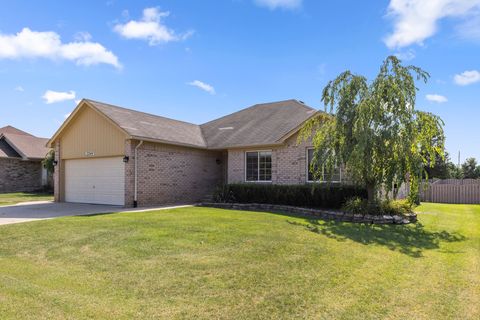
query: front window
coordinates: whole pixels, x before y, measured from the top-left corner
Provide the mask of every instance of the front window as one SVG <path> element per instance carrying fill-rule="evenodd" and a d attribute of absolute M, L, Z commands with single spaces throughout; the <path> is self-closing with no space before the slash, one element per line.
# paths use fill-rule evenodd
<path fill-rule="evenodd" d="M 260 151 L 258 152 L 246 152 L 246 181 L 252 182 L 253 181 L 271 181 L 272 177 L 271 170 L 272 172 L 272 166 L 271 151 Z"/>
<path fill-rule="evenodd" d="M 315 179 L 314 174 L 314 172 L 311 167 L 312 160 L 313 162 L 314 149 L 307 149 L 307 181 L 310 182 L 323 182 L 327 181 L 336 182 L 341 182 L 342 180 L 342 170 L 340 166 L 336 166 L 335 168 L 332 176 L 330 176 L 330 172 L 326 172 L 328 171 L 322 165 L 321 173 L 319 177 L 318 178 L 320 179 Z"/>

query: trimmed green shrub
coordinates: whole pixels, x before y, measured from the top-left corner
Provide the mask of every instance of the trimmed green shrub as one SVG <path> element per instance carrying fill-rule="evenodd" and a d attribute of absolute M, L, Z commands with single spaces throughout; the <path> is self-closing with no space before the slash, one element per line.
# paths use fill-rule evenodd
<path fill-rule="evenodd" d="M 384 200 L 369 204 L 367 200 L 358 197 L 354 197 L 347 200 L 342 207 L 342 211 L 349 213 L 356 214 L 364 214 L 377 215 L 403 215 L 414 212 L 413 211 L 414 206 L 407 200 Z"/>
<path fill-rule="evenodd" d="M 415 206 L 408 200 L 394 200 L 390 201 L 384 201 L 381 203 L 381 207 L 383 214 L 396 215 L 402 215 L 412 213 Z"/>
<path fill-rule="evenodd" d="M 342 211 L 343 211 L 354 214 L 361 214 L 363 215 L 368 214 L 368 200 L 357 197 L 354 197 L 349 199 L 344 203 L 342 207 Z"/>
<path fill-rule="evenodd" d="M 243 183 L 241 184 L 229 184 L 218 189 L 214 196 L 215 202 L 246 203 L 256 203 L 273 204 L 317 208 L 329 208 L 336 209 L 341 207 L 347 199 L 354 197 L 367 198 L 367 193 L 365 189 L 357 186 L 342 184 L 316 184 L 294 185 L 281 185 L 254 183 Z"/>

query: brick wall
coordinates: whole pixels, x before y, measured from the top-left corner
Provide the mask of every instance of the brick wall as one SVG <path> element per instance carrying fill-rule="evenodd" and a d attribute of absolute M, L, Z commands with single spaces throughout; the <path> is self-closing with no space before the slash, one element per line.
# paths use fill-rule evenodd
<path fill-rule="evenodd" d="M 222 160 L 223 156 L 221 152 L 217 152 L 146 142 L 138 149 L 138 206 L 144 206 L 160 204 L 183 203 L 195 202 L 212 193 L 217 185 L 222 184 L 223 164 L 217 164 L 217 159 Z M 134 169 L 135 163 L 134 150 L 139 141 L 126 140 L 126 154 L 131 160 L 125 165 L 125 196 L 126 206 L 132 206 L 134 195 Z"/>
<path fill-rule="evenodd" d="M 272 150 L 272 183 L 277 184 L 301 184 L 306 183 L 306 149 L 311 146 L 311 141 L 297 143 L 297 135 L 295 135 L 285 141 L 285 144 L 279 147 L 242 149 L 234 149 L 228 150 L 228 183 L 240 183 L 245 182 L 245 152 L 249 151 L 264 150 Z"/>
<path fill-rule="evenodd" d="M 275 150 L 275 157 L 271 160 L 275 159 L 276 163 L 275 167 L 276 169 L 276 173 L 274 177 L 272 177 L 274 183 L 279 184 L 301 184 L 306 183 L 306 178 L 307 166 L 306 162 L 307 152 L 307 148 L 312 146 L 311 142 L 303 142 L 299 144 L 297 140 L 297 135 L 295 135 L 286 141 L 284 146 Z"/>
<path fill-rule="evenodd" d="M 198 201 L 211 194 L 216 187 L 226 180 L 230 183 L 239 182 L 244 182 L 245 151 L 258 149 L 241 149 L 230 150 L 226 153 L 154 143 L 146 142 L 138 150 L 139 161 L 138 172 L 138 206 L 144 206 L 161 204 L 184 203 L 189 203 Z M 285 142 L 284 146 L 271 148 L 260 148 L 264 150 L 272 150 L 272 182 L 278 184 L 301 184 L 306 182 L 306 150 L 310 143 L 297 144 L 297 137 L 293 136 Z M 132 206 L 134 199 L 134 169 L 135 165 L 134 150 L 139 141 L 133 140 L 125 140 L 125 154 L 130 159 L 125 165 L 125 206 Z M 54 173 L 55 191 L 55 201 L 63 201 L 59 186 L 62 180 L 62 167 L 63 161 L 59 161 Z M 55 145 L 57 161 L 60 153 L 60 144 Z M 217 159 L 221 160 L 221 165 L 217 164 Z"/>
<path fill-rule="evenodd" d="M 24 161 L 20 159 L 0 158 L 0 193 L 11 192 L 27 192 L 41 189 L 42 185 L 41 173 L 42 169 L 41 163 L 38 161 Z"/>

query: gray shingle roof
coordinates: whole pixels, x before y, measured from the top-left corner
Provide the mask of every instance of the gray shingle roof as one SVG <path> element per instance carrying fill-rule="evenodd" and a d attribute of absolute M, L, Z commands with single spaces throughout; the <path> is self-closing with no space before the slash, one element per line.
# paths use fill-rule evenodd
<path fill-rule="evenodd" d="M 27 134 L 23 134 L 1 133 L 0 138 L 5 141 L 19 154 L 24 158 L 29 159 L 43 159 L 50 149 L 45 146 L 49 139 L 40 138 Z"/>
<path fill-rule="evenodd" d="M 85 98 L 85 101 L 109 118 L 129 135 L 138 139 L 143 138 L 161 142 L 202 148 L 221 149 L 236 147 L 277 144 L 282 142 L 281 139 L 300 126 L 305 121 L 316 113 L 316 110 L 296 100 L 288 100 L 270 103 L 258 104 L 204 124 L 198 125 L 166 118 L 91 100 Z"/>
<path fill-rule="evenodd" d="M 2 138 L 0 138 L 0 158 L 21 158 L 21 156 Z"/>
<path fill-rule="evenodd" d="M 207 147 L 200 128 L 198 125 L 188 123 L 128 109 L 99 102 L 91 100 L 85 100 L 91 104 L 98 110 L 104 114 L 130 135 L 136 137 L 157 140 L 169 143 L 205 148 Z"/>
<path fill-rule="evenodd" d="M 202 130 L 209 147 L 217 149 L 233 147 L 276 144 L 283 137 L 298 127 L 317 111 L 296 100 L 287 100 L 272 103 L 258 104 L 223 117 L 201 125 Z"/>
<path fill-rule="evenodd" d="M 26 132 L 9 125 L 6 126 L 1 128 L 0 129 L 0 134 L 3 133 L 20 134 L 31 136 L 34 136 Z"/>

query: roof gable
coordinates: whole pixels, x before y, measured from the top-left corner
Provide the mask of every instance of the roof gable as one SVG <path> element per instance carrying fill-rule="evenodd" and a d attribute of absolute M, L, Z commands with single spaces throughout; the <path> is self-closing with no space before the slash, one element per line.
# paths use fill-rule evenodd
<path fill-rule="evenodd" d="M 46 146 L 48 139 L 40 138 L 30 135 L 21 134 L 1 133 L 0 138 L 4 141 L 19 155 L 26 160 L 29 159 L 42 159 L 45 157 L 49 150 Z"/>
<path fill-rule="evenodd" d="M 21 158 L 21 155 L 17 152 L 7 143 L 3 137 L 1 137 L 0 140 L 0 158 Z"/>
<path fill-rule="evenodd" d="M 34 136 L 26 132 L 9 125 L 4 127 L 0 128 L 0 157 L 5 157 L 22 158 L 26 160 L 32 159 L 33 160 L 43 159 L 49 150 L 45 145 L 48 139 L 40 138 Z"/>

